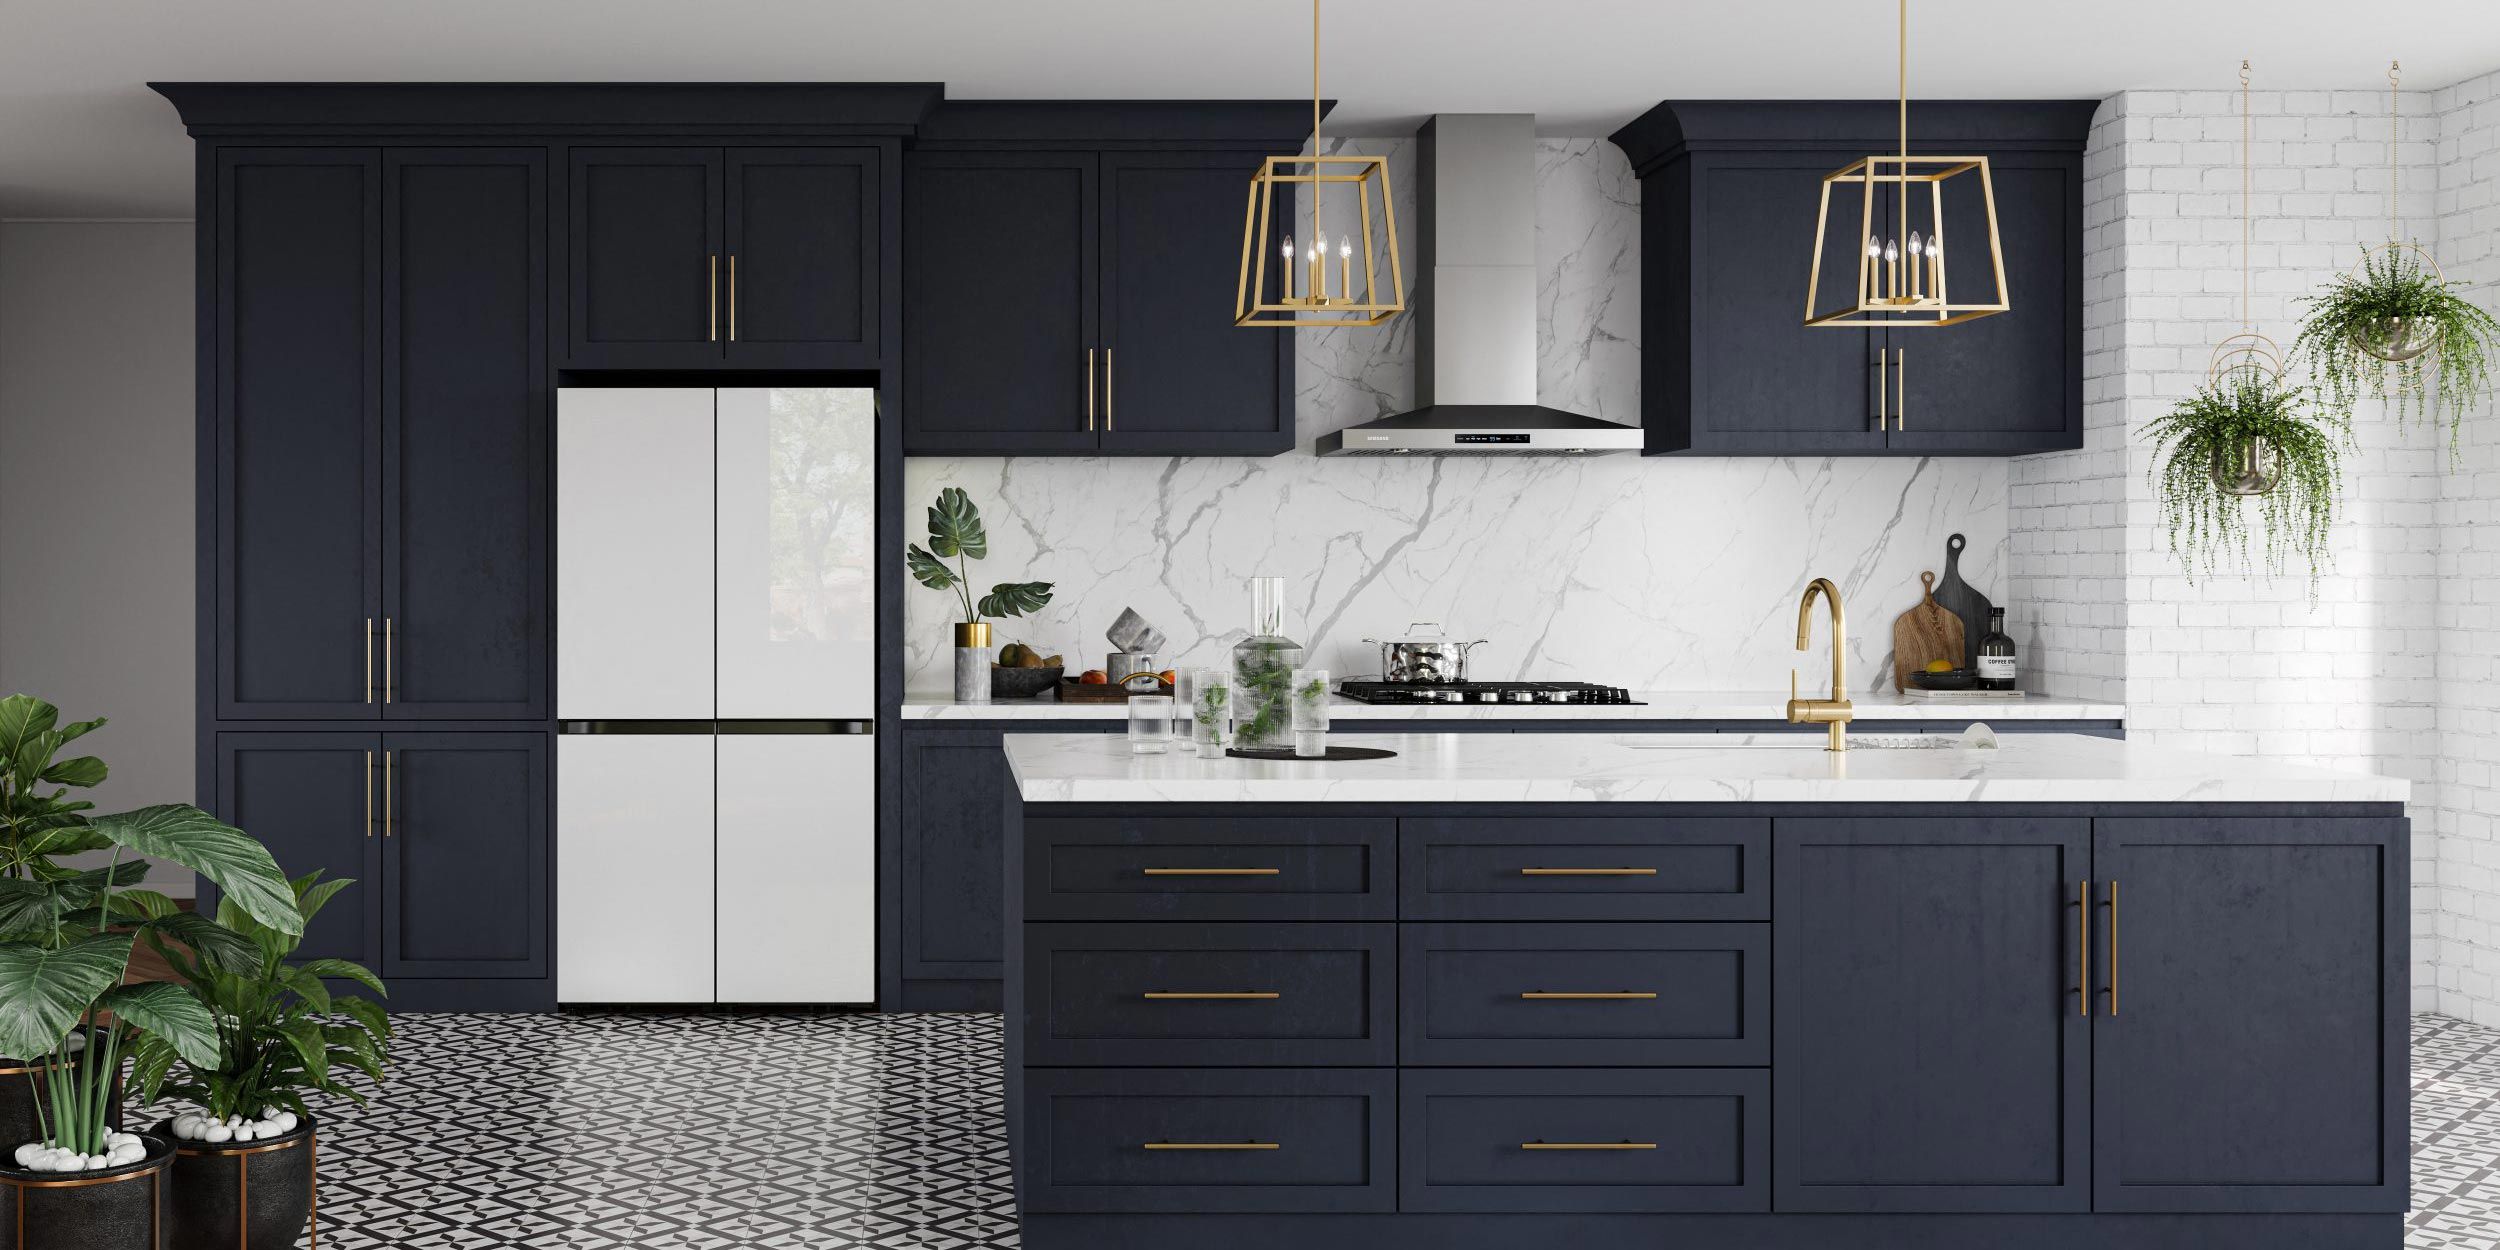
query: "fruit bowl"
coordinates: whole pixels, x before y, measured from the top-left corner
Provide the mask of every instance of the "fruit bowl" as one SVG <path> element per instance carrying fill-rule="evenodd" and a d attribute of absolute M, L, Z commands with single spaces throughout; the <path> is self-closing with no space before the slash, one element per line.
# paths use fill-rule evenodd
<path fill-rule="evenodd" d="M 1943 672 L 1914 672 L 1908 675 L 1913 685 L 1926 690 L 1953 691 L 1974 689 L 1976 682 L 1976 673 L 1967 669 L 1957 669 Z"/>
<path fill-rule="evenodd" d="M 1065 666 L 1023 667 L 992 664 L 992 699 L 1027 699 L 1058 686 L 1065 673 Z"/>

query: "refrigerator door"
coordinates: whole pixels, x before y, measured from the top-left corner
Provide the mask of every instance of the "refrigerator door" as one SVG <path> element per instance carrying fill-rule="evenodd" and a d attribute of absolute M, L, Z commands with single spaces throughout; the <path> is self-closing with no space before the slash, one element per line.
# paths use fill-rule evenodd
<path fill-rule="evenodd" d="M 714 1001 L 714 738 L 709 734 L 566 734 L 557 735 L 557 998 L 560 1003 L 708 1003 Z"/>
<path fill-rule="evenodd" d="M 713 719 L 713 390 L 706 388 L 561 388 L 558 393 L 556 439 L 557 716 L 573 720 Z"/>
<path fill-rule="evenodd" d="M 876 393 L 869 388 L 769 387 L 718 390 L 717 421 L 714 629 L 717 641 L 717 716 L 722 719 L 872 719 L 876 714 Z"/>
<path fill-rule="evenodd" d="M 727 1003 L 866 1004 L 876 999 L 875 737 L 865 734 L 723 734 L 716 739 L 718 755 L 716 815 L 719 872 L 716 899 L 719 1001 Z"/>

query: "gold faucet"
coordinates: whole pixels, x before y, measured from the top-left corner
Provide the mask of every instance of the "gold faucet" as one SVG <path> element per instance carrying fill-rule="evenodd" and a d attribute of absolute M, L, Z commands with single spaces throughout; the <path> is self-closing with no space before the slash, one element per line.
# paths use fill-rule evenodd
<path fill-rule="evenodd" d="M 1840 752 L 1847 751 L 1846 726 L 1853 718 L 1853 706 L 1846 697 L 1845 662 L 1846 631 L 1842 596 L 1836 585 L 1827 578 L 1817 578 L 1808 584 L 1800 601 L 1796 647 L 1800 652 L 1810 647 L 1812 610 L 1818 592 L 1827 599 L 1832 629 L 1832 680 L 1830 698 L 1811 700 L 1799 699 L 1797 671 L 1792 667 L 1791 696 L 1786 705 L 1786 720 L 1794 724 L 1824 724 L 1828 732 L 1827 751 Z"/>

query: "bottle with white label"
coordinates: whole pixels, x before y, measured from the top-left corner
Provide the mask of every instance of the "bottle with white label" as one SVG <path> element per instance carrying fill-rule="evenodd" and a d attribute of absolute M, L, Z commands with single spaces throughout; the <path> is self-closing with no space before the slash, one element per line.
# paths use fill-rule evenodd
<path fill-rule="evenodd" d="M 1988 630 L 1977 646 L 1976 675 L 1978 688 L 1985 690 L 2012 690 L 2016 688 L 2017 670 L 2016 645 L 2004 631 L 2004 608 L 1991 606 Z"/>

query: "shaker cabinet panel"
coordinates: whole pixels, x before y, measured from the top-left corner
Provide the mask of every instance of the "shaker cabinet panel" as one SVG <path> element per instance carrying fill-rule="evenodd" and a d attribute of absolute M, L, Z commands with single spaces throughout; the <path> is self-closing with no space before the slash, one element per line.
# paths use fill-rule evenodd
<path fill-rule="evenodd" d="M 873 149 L 823 148 L 730 148 L 724 160 L 724 282 L 726 359 L 732 364 L 778 367 L 855 367 L 877 367 L 880 292 L 879 153 Z"/>
<path fill-rule="evenodd" d="M 903 744 L 900 865 L 902 904 L 900 931 L 902 975 L 907 978 L 999 980 L 1003 964 L 1003 803 L 1009 775 L 998 731 L 914 731 Z"/>
<path fill-rule="evenodd" d="M 308 926 L 296 954 L 302 959 L 343 958 L 382 971 L 382 841 L 380 835 L 382 742 L 377 734 L 349 732 L 296 733 L 244 732 L 217 734 L 214 815 L 262 843 L 290 878 L 318 871 L 324 880 L 351 880 L 355 883 L 336 893 Z M 216 889 L 203 879 L 200 906 L 204 914 L 214 915 Z"/>
<path fill-rule="evenodd" d="M 214 341 L 217 715 L 224 719 L 370 718 L 380 715 L 379 478 L 381 161 L 374 149 L 227 149 L 219 151 L 215 240 Z"/>
<path fill-rule="evenodd" d="M 722 151 L 718 147 L 626 148 L 580 146 L 570 152 L 568 359 L 577 367 L 698 367 L 719 362 L 722 327 L 719 286 L 722 244 L 719 206 Z"/>
<path fill-rule="evenodd" d="M 391 149 L 384 165 L 385 302 L 383 312 L 383 525 L 384 714 L 391 717 L 534 718 L 547 714 L 547 591 L 544 152 L 540 149 Z"/>
<path fill-rule="evenodd" d="M 1098 161 L 1085 152 L 918 152 L 907 161 L 905 184 L 904 296 L 905 450 L 915 453 L 1090 451 L 1099 447 L 1102 378 L 1098 310 Z"/>
<path fill-rule="evenodd" d="M 383 924 L 383 977 L 544 977 L 548 968 L 547 738 L 541 733 L 387 733 L 383 738 L 387 768 Z"/>

